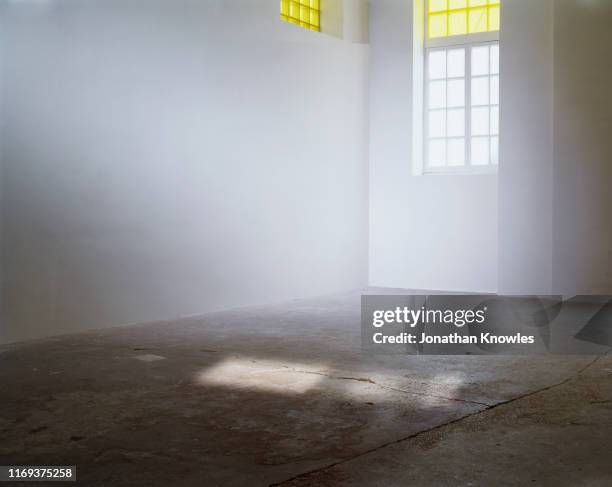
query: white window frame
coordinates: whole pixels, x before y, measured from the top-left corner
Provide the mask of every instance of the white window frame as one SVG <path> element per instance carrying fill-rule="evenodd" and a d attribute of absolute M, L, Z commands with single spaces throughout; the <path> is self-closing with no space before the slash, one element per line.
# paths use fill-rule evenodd
<path fill-rule="evenodd" d="M 424 18 L 423 23 L 424 27 L 422 84 L 421 88 L 423 93 L 421 150 L 422 158 L 422 174 L 496 174 L 498 170 L 499 164 L 471 165 L 471 77 L 471 48 L 486 45 L 499 44 L 500 38 L 500 31 L 488 32 L 451 36 L 428 39 L 428 0 L 425 0 L 423 11 Z M 465 72 L 464 76 L 465 90 L 465 103 L 464 107 L 466 115 L 465 122 L 465 162 L 463 166 L 429 166 L 429 104 L 428 75 L 429 71 L 428 62 L 430 51 L 451 49 L 454 48 L 465 48 Z"/>

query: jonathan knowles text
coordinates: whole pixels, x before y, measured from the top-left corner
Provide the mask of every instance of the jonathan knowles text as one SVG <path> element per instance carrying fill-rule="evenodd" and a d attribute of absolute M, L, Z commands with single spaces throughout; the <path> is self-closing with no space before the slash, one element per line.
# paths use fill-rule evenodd
<path fill-rule="evenodd" d="M 451 310 L 429 309 L 422 307 L 418 309 L 412 309 L 408 307 L 397 307 L 393 309 L 372 311 L 372 327 L 379 329 L 393 325 L 403 325 L 413 329 L 419 325 L 433 325 L 438 324 L 462 328 L 467 325 L 483 325 L 486 321 L 487 306 L 480 309 L 455 309 Z M 391 334 L 379 332 L 373 334 L 372 339 L 375 344 L 495 344 L 522 345 L 535 343 L 535 336 L 518 333 L 510 335 L 500 335 L 489 332 L 480 332 L 474 333 L 474 329 L 470 327 L 470 334 L 460 334 L 456 332 L 445 334 L 429 334 L 423 330 L 419 333 L 411 332 L 403 332 L 396 334 Z"/>

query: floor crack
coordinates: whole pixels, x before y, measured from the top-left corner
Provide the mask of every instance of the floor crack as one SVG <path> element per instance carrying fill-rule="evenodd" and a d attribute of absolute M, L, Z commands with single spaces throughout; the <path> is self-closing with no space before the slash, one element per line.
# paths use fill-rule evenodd
<path fill-rule="evenodd" d="M 277 483 L 270 484 L 270 487 L 277 487 L 292 481 L 307 477 L 318 472 L 321 472 L 364 456 L 390 446 L 414 439 L 428 433 L 433 432 L 458 423 L 472 417 L 511 403 L 551 390 L 564 385 L 578 377 L 602 358 L 612 352 L 612 348 L 605 353 L 596 357 L 569 377 L 561 381 L 521 395 L 519 396 L 490 405 L 483 404 L 485 408 L 421 431 L 414 433 L 403 438 L 391 441 L 369 449 L 353 456 L 330 464 L 295 476 Z M 329 376 L 323 373 L 294 370 L 297 372 L 312 373 L 318 375 Z"/>
<path fill-rule="evenodd" d="M 287 366 L 285 367 L 293 372 L 300 373 L 318 375 L 335 380 L 347 380 L 368 383 L 387 390 L 415 396 L 426 397 L 471 404 L 487 407 L 491 406 L 491 403 L 487 403 L 465 399 L 448 397 L 446 396 L 410 391 L 381 384 L 369 378 L 356 377 L 336 376 L 322 372 L 302 370 Z"/>

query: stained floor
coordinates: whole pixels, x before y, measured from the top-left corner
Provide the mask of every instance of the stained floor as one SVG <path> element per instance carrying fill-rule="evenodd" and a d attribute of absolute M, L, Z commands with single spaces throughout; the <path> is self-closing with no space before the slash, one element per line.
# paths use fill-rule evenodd
<path fill-rule="evenodd" d="M 157 486 L 358 485 L 369 486 L 612 485 L 612 356 L 465 357 L 365 356 L 360 349 L 359 292 L 223 312 L 191 319 L 131 326 L 0 347 L 0 465 L 77 465 L 78 486 Z"/>

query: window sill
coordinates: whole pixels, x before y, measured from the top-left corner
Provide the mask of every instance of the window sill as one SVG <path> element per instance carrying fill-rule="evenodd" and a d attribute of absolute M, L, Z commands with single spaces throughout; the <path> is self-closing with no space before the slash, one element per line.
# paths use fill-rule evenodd
<path fill-rule="evenodd" d="M 451 168 L 446 167 L 437 169 L 428 168 L 423 170 L 419 175 L 424 176 L 463 176 L 486 175 L 497 175 L 499 166 L 494 166 L 471 167 Z"/>

